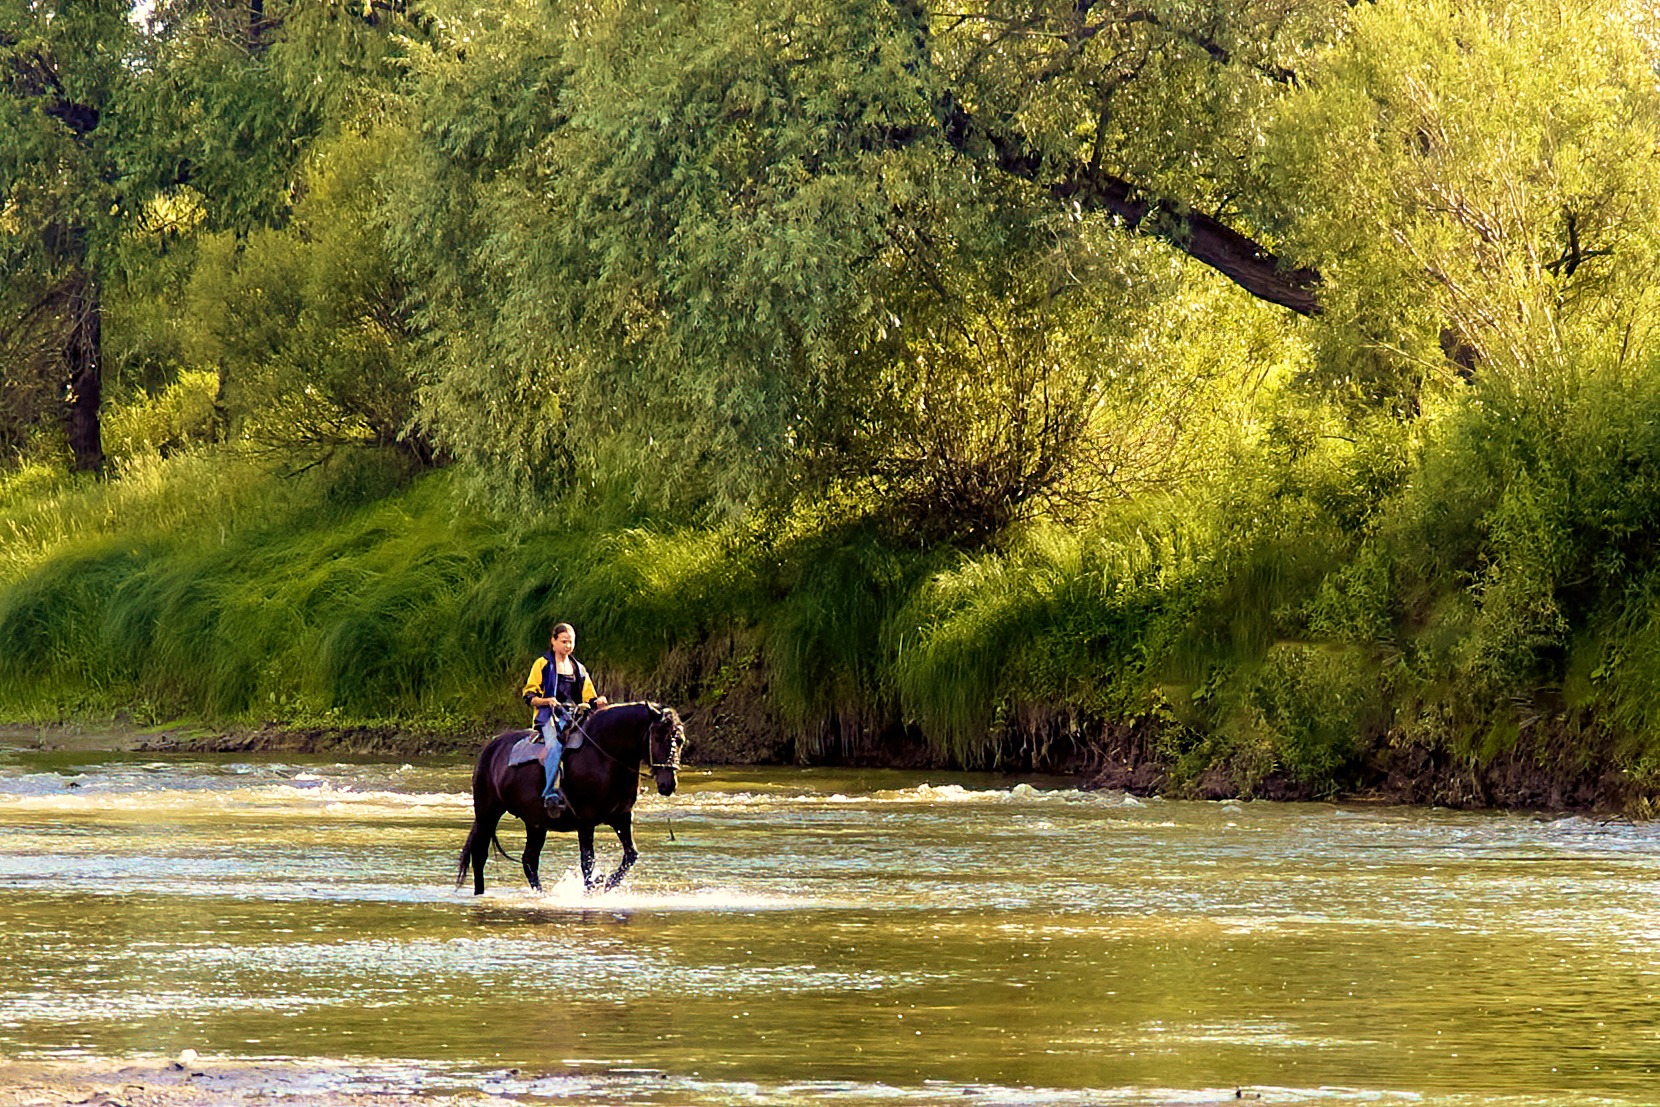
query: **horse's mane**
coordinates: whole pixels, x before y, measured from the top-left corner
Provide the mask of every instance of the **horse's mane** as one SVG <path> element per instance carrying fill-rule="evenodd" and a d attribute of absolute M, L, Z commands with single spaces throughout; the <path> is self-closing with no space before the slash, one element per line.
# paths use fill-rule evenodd
<path fill-rule="evenodd" d="M 604 710 L 614 710 L 622 708 L 635 707 L 647 708 L 655 714 L 668 714 L 678 718 L 678 714 L 671 706 L 655 701 L 642 701 L 636 700 L 617 703 L 609 703 Z"/>
<path fill-rule="evenodd" d="M 674 729 L 676 745 L 685 744 L 685 729 L 683 720 L 673 707 L 653 701 L 626 701 L 621 703 L 612 703 L 601 709 L 589 708 L 580 712 L 576 717 L 575 726 L 584 729 L 599 722 L 612 713 L 629 709 L 643 709 L 651 718 L 651 726 L 654 730 L 658 724 L 666 722 Z"/>
<path fill-rule="evenodd" d="M 666 724 L 672 729 L 672 738 L 669 745 L 668 764 L 679 768 L 681 751 L 687 741 L 684 723 L 677 711 L 670 706 L 653 701 L 629 701 L 619 704 L 610 704 L 602 710 L 592 710 L 580 717 L 577 726 L 585 727 L 613 711 L 626 708 L 644 709 L 652 719 L 646 731 L 648 736 L 660 726 Z M 647 760 L 651 757 L 648 737 Z"/>

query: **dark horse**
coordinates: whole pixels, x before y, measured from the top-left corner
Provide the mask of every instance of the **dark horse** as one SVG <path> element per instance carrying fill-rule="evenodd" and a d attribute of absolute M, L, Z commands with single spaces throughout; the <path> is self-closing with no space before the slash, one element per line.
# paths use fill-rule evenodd
<path fill-rule="evenodd" d="M 521 866 L 532 889 L 540 890 L 539 859 L 548 831 L 577 832 L 583 880 L 591 891 L 594 886 L 594 828 L 602 823 L 614 829 L 624 852 L 618 868 L 603 882 L 606 889 L 617 887 L 638 858 L 632 839 L 632 812 L 637 796 L 641 761 L 649 764 L 660 795 L 673 795 L 685 736 L 683 723 L 673 709 L 650 703 L 625 703 L 581 715 L 565 733 L 566 743 L 578 742 L 564 753 L 562 790 L 569 806 L 557 819 L 550 819 L 543 806 L 544 767 L 537 759 L 508 766 L 514 745 L 535 733 L 526 729 L 506 732 L 493 739 L 481 750 L 473 776 L 474 822 L 459 859 L 457 888 L 464 885 L 469 867 L 473 870 L 475 895 L 484 893 L 484 868 L 492 844 L 505 859 L 512 860 L 495 837 L 499 821 L 506 812 L 518 816 L 526 825 L 526 844 Z"/>

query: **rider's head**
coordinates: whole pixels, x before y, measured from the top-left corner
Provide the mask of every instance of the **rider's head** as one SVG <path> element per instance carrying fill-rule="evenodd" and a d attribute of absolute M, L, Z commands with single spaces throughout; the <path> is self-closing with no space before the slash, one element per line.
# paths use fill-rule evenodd
<path fill-rule="evenodd" d="M 567 655 L 574 651 L 576 633 L 574 629 L 569 623 L 559 622 L 553 626 L 551 632 L 550 643 L 557 652 Z"/>

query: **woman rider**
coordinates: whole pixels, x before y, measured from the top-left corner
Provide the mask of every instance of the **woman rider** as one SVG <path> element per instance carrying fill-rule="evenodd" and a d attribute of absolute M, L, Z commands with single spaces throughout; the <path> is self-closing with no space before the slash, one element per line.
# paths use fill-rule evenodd
<path fill-rule="evenodd" d="M 559 622 L 552 627 L 549 651 L 536 659 L 526 680 L 522 694 L 526 703 L 535 709 L 533 724 L 549 747 L 545 764 L 546 781 L 543 796 L 545 809 L 550 817 L 557 817 L 566 810 L 566 803 L 556 786 L 558 770 L 564 748 L 559 736 L 569 723 L 572 708 L 579 703 L 592 703 L 597 707 L 604 707 L 608 701 L 597 694 L 587 671 L 573 656 L 577 633 L 569 623 Z"/>

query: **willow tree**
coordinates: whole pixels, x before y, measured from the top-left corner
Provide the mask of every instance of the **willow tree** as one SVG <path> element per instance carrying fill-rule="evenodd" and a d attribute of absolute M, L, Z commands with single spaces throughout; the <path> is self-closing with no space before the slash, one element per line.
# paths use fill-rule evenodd
<path fill-rule="evenodd" d="M 495 3 L 482 21 L 435 4 L 435 48 L 418 59 L 409 107 L 410 175 L 392 200 L 407 262 L 435 292 L 428 306 L 435 329 L 466 337 L 430 360 L 426 404 L 430 422 L 451 448 L 537 496 L 574 473 L 619 466 L 706 505 L 743 505 L 769 493 L 840 490 L 930 511 L 947 532 L 986 534 L 1037 502 L 1095 496 L 1113 480 L 1072 480 L 1094 458 L 1098 478 L 1126 472 L 1110 426 L 1125 409 L 1153 410 L 1137 392 L 1150 382 L 1123 353 L 1142 344 L 1145 364 L 1164 360 L 1146 326 L 1197 280 L 1157 256 L 1195 261 L 1293 316 L 1318 310 L 1316 274 L 1280 260 L 1267 243 L 1280 230 L 1253 176 L 1254 109 L 1284 94 L 1303 52 L 1341 20 L 1342 5 L 1234 5 L 1168 14 L 1091 4 L 992 5 L 948 14 L 919 4 L 794 0 L 778 3 L 572 6 L 554 20 L 532 5 Z"/>
<path fill-rule="evenodd" d="M 0 440 L 15 448 L 46 411 L 45 396 L 60 397 L 75 467 L 95 471 L 103 469 L 99 412 L 106 383 L 109 306 L 129 279 L 154 269 L 160 252 L 188 247 L 199 233 L 247 234 L 287 222 L 311 144 L 359 112 L 366 87 L 383 78 L 396 21 L 383 5 L 242 0 L 162 0 L 147 6 L 141 22 L 130 0 L 0 0 L 0 306 L 9 411 L 25 416 L 5 424 Z"/>
<path fill-rule="evenodd" d="M 96 472 L 104 467 L 98 416 L 102 397 L 102 285 L 100 268 L 112 249 L 122 221 L 120 189 L 123 91 L 135 32 L 128 18 L 131 5 L 118 0 L 69 3 L 30 3 L 8 0 L 0 6 L 0 271 L 6 275 L 3 308 L 10 317 L 7 376 L 20 383 L 44 376 L 64 399 L 64 425 L 76 468 Z M 15 444 L 23 430 L 13 427 L 7 435 Z"/>
<path fill-rule="evenodd" d="M 1393 345 L 1397 360 L 1441 376 L 1545 376 L 1571 362 L 1613 364 L 1636 357 L 1651 343 L 1660 179 L 1660 90 L 1655 83 L 1660 25 L 1653 12 L 1602 0 L 1566 4 L 1467 0 L 1426 10 L 1404 3 L 1375 4 L 1357 12 L 1345 39 L 1310 65 L 1302 88 L 1265 121 L 1265 174 L 1279 192 L 1300 199 L 1294 248 L 1325 259 L 1331 322 L 1330 343 Z"/>

